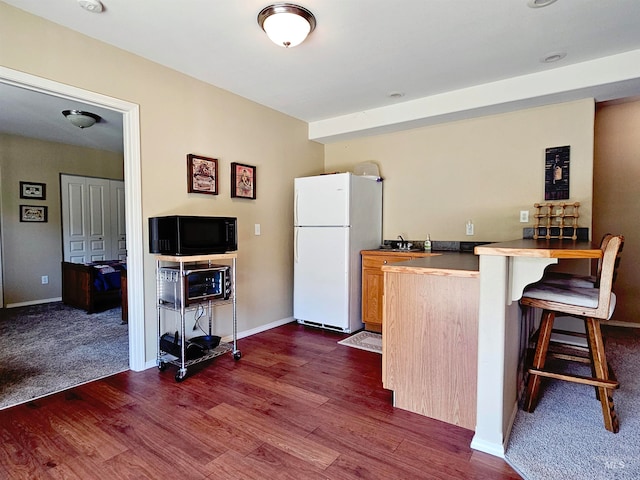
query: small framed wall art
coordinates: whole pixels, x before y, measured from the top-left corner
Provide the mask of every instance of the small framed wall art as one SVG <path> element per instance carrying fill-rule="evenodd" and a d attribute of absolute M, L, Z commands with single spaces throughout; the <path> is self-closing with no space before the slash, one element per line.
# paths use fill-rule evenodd
<path fill-rule="evenodd" d="M 256 199 L 256 167 L 254 166 L 237 163 L 231 163 L 231 197 L 241 198 Z"/>
<path fill-rule="evenodd" d="M 561 200 L 570 198 L 570 146 L 561 146 L 559 147 L 553 147 L 545 149 L 545 200 Z"/>
<path fill-rule="evenodd" d="M 198 193 L 216 195 L 218 194 L 218 174 L 217 159 L 194 155 L 195 154 L 187 154 L 188 186 L 188 193 Z"/>
<path fill-rule="evenodd" d="M 45 223 L 47 222 L 48 208 L 44 206 L 20 205 L 20 222 L 34 222 Z"/>
<path fill-rule="evenodd" d="M 46 200 L 46 184 L 33 182 L 20 181 L 20 199 L 29 199 Z"/>

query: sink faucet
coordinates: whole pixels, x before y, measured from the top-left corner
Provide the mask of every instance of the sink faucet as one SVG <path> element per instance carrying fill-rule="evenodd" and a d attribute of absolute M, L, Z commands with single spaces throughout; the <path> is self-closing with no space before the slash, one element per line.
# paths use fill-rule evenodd
<path fill-rule="evenodd" d="M 398 239 L 400 240 L 399 245 L 399 249 L 403 249 L 406 248 L 407 244 L 407 243 L 401 235 L 398 235 Z"/>

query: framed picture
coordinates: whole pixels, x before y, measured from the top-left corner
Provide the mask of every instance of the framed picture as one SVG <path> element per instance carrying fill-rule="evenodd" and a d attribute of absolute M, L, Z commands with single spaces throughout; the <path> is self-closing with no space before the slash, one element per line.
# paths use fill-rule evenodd
<path fill-rule="evenodd" d="M 231 197 L 254 199 L 256 199 L 256 167 L 254 166 L 237 163 L 231 163 Z"/>
<path fill-rule="evenodd" d="M 570 198 L 570 146 L 562 146 L 560 147 L 553 147 L 545 149 L 545 200 L 561 200 Z"/>
<path fill-rule="evenodd" d="M 188 154 L 187 159 L 188 183 L 188 193 L 198 193 L 218 195 L 218 178 L 217 159 L 199 156 L 192 154 Z"/>
<path fill-rule="evenodd" d="M 34 222 L 47 223 L 48 208 L 46 206 L 42 206 L 20 205 L 20 222 Z"/>
<path fill-rule="evenodd" d="M 20 181 L 20 199 L 31 199 L 46 200 L 46 184 L 42 183 L 28 182 Z"/>

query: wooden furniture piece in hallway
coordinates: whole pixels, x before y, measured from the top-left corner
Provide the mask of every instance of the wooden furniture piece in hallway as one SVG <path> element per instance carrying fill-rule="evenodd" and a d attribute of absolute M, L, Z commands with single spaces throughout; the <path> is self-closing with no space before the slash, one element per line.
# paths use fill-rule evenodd
<path fill-rule="evenodd" d="M 122 324 L 128 323 L 128 290 L 127 271 L 125 267 L 121 272 L 121 306 L 122 304 L 121 312 Z"/>
<path fill-rule="evenodd" d="M 216 368 L 205 368 L 187 382 L 175 383 L 172 371 L 158 373 L 155 368 L 139 372 L 128 371 L 24 404 L 0 411 L 0 478 L 15 479 L 93 478 L 184 479 L 343 479 L 473 479 L 516 480 L 521 478 L 504 460 L 469 449 L 471 431 L 391 407 L 391 392 L 381 387 L 381 355 L 336 344 L 347 336 L 291 323 L 243 338 L 243 362 L 235 362 L 229 355 L 216 358 Z"/>
<path fill-rule="evenodd" d="M 614 433 L 618 433 L 619 425 L 613 402 L 613 390 L 620 386 L 610 373 L 606 358 L 604 342 L 601 331 L 600 322 L 610 318 L 615 308 L 616 298 L 612 291 L 616 268 L 619 262 L 619 253 L 622 248 L 624 240 L 623 236 L 613 236 L 605 243 L 598 287 L 577 287 L 569 281 L 564 284 L 558 282 L 546 283 L 544 277 L 541 281 L 526 288 L 520 303 L 525 306 L 540 308 L 543 312 L 533 364 L 529 371 L 529 376 L 523 408 L 528 412 L 534 412 L 537 403 L 542 378 L 551 378 L 594 386 L 601 404 L 605 428 Z M 554 320 L 557 314 L 575 316 L 584 319 L 587 335 L 589 359 L 593 376 L 587 377 L 554 371 L 546 367 L 546 363 Z M 584 362 L 584 358 L 580 356 L 564 355 L 565 360 Z"/>
<path fill-rule="evenodd" d="M 62 261 L 62 303 L 84 310 L 88 313 L 93 313 L 100 310 L 114 307 L 121 304 L 121 287 L 120 283 L 121 275 L 120 270 L 126 268 L 122 262 L 108 261 L 95 262 L 91 264 L 82 264 Z M 112 267 L 112 272 L 103 275 L 99 266 Z"/>

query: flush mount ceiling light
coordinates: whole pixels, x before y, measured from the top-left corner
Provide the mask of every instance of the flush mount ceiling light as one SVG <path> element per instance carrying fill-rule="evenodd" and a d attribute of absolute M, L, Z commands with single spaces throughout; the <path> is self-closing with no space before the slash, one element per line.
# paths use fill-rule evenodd
<path fill-rule="evenodd" d="M 62 113 L 72 124 L 82 129 L 90 127 L 101 120 L 100 116 L 93 113 L 79 110 L 64 110 Z"/>
<path fill-rule="evenodd" d="M 101 13 L 103 10 L 103 4 L 98 0 L 78 0 L 80 7 L 90 12 L 95 13 Z"/>
<path fill-rule="evenodd" d="M 285 48 L 293 47 L 302 43 L 305 39 L 316 27 L 316 20 L 313 14 L 305 8 L 300 6 L 288 3 L 278 3 L 266 7 L 258 13 L 257 21 L 260 26 L 274 43 Z"/>

